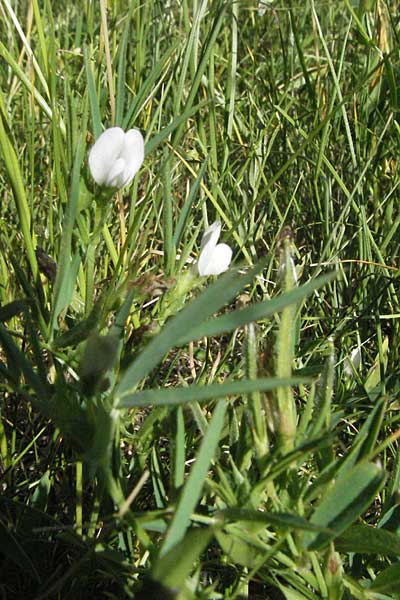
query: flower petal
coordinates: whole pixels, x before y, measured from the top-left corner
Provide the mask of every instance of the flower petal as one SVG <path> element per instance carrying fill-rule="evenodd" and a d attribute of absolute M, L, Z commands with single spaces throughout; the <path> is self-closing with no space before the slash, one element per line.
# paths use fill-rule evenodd
<path fill-rule="evenodd" d="M 114 127 L 108 129 L 101 134 L 90 151 L 88 159 L 89 168 L 93 178 L 97 184 L 102 185 L 106 184 L 110 172 L 115 162 L 120 156 L 123 147 L 125 135 L 124 131 L 118 127 Z"/>
<path fill-rule="evenodd" d="M 131 181 L 138 171 L 142 164 L 144 159 L 144 142 L 143 137 L 140 131 L 136 129 L 131 129 L 126 132 L 120 156 L 125 162 L 125 167 L 123 181 L 123 186 L 127 185 Z"/>
<path fill-rule="evenodd" d="M 351 351 L 350 356 L 345 359 L 343 369 L 346 376 L 350 378 L 354 375 L 353 369 L 357 371 L 360 367 L 361 363 L 361 347 L 357 346 Z"/>
<path fill-rule="evenodd" d="M 118 189 L 122 188 L 125 184 L 124 183 L 124 174 L 126 166 L 125 160 L 119 157 L 112 165 L 110 170 L 104 183 L 107 187 L 118 188 Z"/>
<path fill-rule="evenodd" d="M 206 229 L 203 235 L 201 242 L 200 250 L 204 249 L 206 245 L 210 245 L 210 247 L 215 247 L 217 243 L 220 236 L 221 228 L 221 221 L 216 221 Z"/>
<path fill-rule="evenodd" d="M 204 248 L 200 255 L 198 263 L 198 271 L 201 276 L 218 275 L 227 270 L 230 264 L 232 256 L 232 249 L 226 244 L 222 243 L 213 247 L 207 246 Z"/>

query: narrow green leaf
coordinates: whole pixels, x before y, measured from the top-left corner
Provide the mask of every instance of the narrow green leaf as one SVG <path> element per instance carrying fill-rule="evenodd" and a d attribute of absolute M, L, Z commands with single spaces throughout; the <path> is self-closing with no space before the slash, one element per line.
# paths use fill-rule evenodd
<path fill-rule="evenodd" d="M 232 527 L 227 531 L 217 530 L 215 533 L 216 540 L 227 557 L 234 563 L 250 569 L 254 568 L 259 563 L 261 554 L 266 554 L 267 549 L 262 547 L 256 536 L 238 527 Z M 242 536 L 245 532 L 246 536 L 244 540 Z"/>
<path fill-rule="evenodd" d="M 313 436 L 320 435 L 323 430 L 330 431 L 331 407 L 331 402 L 334 392 L 335 370 L 336 358 L 333 340 L 329 339 L 328 342 L 329 351 L 320 380 L 317 387 L 315 402 L 315 406 L 313 414 L 313 423 L 311 431 Z"/>
<path fill-rule="evenodd" d="M 75 283 L 80 263 L 80 257 L 77 253 L 70 262 L 65 262 L 64 268 L 61 272 L 60 278 L 58 279 L 59 283 L 58 293 L 55 297 L 55 301 L 53 307 L 54 318 L 56 318 L 60 313 L 70 302 L 72 298 Z"/>
<path fill-rule="evenodd" d="M 299 303 L 310 294 L 334 279 L 338 275 L 331 273 L 319 277 L 291 291 L 278 296 L 270 300 L 249 306 L 245 308 L 228 313 L 197 325 L 192 324 L 186 331 L 184 336 L 179 339 L 179 345 L 183 345 L 191 341 L 205 337 L 212 337 L 240 327 L 250 322 L 255 322 L 279 312 L 287 306 L 291 304 Z"/>
<path fill-rule="evenodd" d="M 267 391 L 278 388 L 280 386 L 290 386 L 310 382 L 307 378 L 292 377 L 283 379 L 277 378 L 261 378 L 253 380 L 246 380 L 224 383 L 216 383 L 208 385 L 195 385 L 187 387 L 170 389 L 166 388 L 146 390 L 131 394 L 125 394 L 115 408 L 127 408 L 135 406 L 145 406 L 154 405 L 158 406 L 179 405 L 184 403 L 205 401 L 235 395 L 239 395 L 253 393 L 257 391 Z"/>
<path fill-rule="evenodd" d="M 203 163 L 200 169 L 197 177 L 191 187 L 190 192 L 187 199 L 185 203 L 180 211 L 179 218 L 175 231 L 173 238 L 173 244 L 175 245 L 175 249 L 179 245 L 189 214 L 191 208 L 194 200 L 195 199 L 206 169 L 208 162 L 208 158 Z"/>
<path fill-rule="evenodd" d="M 162 72 L 168 72 L 166 64 L 175 51 L 180 41 L 173 41 L 172 44 L 161 58 L 157 61 L 152 70 L 144 82 L 143 82 L 134 98 L 124 119 L 121 126 L 124 129 L 131 127 L 144 104 L 154 92 L 154 88 L 153 87 L 156 82 L 157 86 L 162 80 Z"/>
<path fill-rule="evenodd" d="M 160 556 L 164 556 L 177 544 L 184 538 L 187 529 L 190 523 L 191 516 L 200 498 L 204 483 L 211 461 L 218 446 L 223 425 L 226 408 L 225 402 L 221 400 L 216 406 L 210 423 L 202 442 L 194 464 L 182 492 L 173 518 L 160 552 Z"/>
<path fill-rule="evenodd" d="M 352 445 L 350 452 L 343 458 L 335 461 L 325 468 L 310 486 L 305 496 L 308 501 L 312 500 L 317 494 L 322 485 L 329 485 L 334 477 L 338 478 L 343 477 L 350 472 L 356 463 L 361 461 L 370 459 L 371 448 L 374 448 L 376 438 L 385 409 L 385 399 L 381 399 L 373 408 L 360 429 Z"/>
<path fill-rule="evenodd" d="M 170 550 L 156 559 L 151 574 L 152 579 L 171 590 L 180 590 L 198 558 L 200 554 L 208 544 L 213 534 L 213 530 L 209 528 L 195 529 L 188 532 L 182 541 L 177 544 Z"/>
<path fill-rule="evenodd" d="M 125 373 L 115 391 L 116 405 L 120 402 L 123 396 L 132 393 L 135 387 L 160 361 L 167 352 L 183 338 L 185 332 L 189 330 L 209 317 L 235 296 L 239 290 L 252 281 L 257 273 L 263 268 L 262 262 L 244 275 L 240 275 L 237 270 L 233 269 L 229 271 L 221 277 L 212 285 L 207 288 L 201 295 L 188 305 L 165 325 L 159 334 L 153 338 L 136 360 L 131 365 Z"/>
<path fill-rule="evenodd" d="M 172 204 L 171 181 L 171 166 L 168 149 L 165 146 L 164 151 L 163 180 L 163 232 L 164 264 L 164 269 L 167 276 L 172 274 L 175 262 L 175 249 L 172 238 L 173 222 Z"/>
<path fill-rule="evenodd" d="M 58 260 L 57 274 L 53 292 L 50 337 L 52 337 L 56 324 L 56 320 L 60 312 L 66 305 L 69 301 L 75 280 L 79 261 L 78 254 L 71 262 L 71 245 L 74 226 L 77 213 L 80 185 L 80 174 L 84 145 L 82 135 L 78 141 L 72 175 L 70 196 L 64 217 L 63 227 Z"/>
<path fill-rule="evenodd" d="M 25 191 L 25 187 L 19 166 L 19 161 L 9 138 L 3 121 L 3 117 L 0 112 L 0 148 L 3 160 L 5 164 L 7 174 L 10 181 L 13 192 L 21 229 L 29 262 L 34 280 L 35 280 L 38 274 L 38 267 L 34 249 L 35 245 L 35 240 L 34 235 L 31 231 L 31 216 Z"/>
<path fill-rule="evenodd" d="M 127 58 L 126 55 L 131 23 L 131 15 L 135 6 L 132 2 L 130 6 L 130 11 L 126 18 L 126 22 L 120 41 L 118 52 L 117 84 L 116 97 L 116 109 L 115 126 L 122 126 L 123 117 L 122 119 L 125 100 L 125 83 Z"/>
<path fill-rule="evenodd" d="M 193 80 L 191 88 L 185 103 L 190 110 L 196 97 L 202 78 L 209 63 L 210 56 L 213 50 L 220 30 L 222 26 L 227 5 L 221 4 L 216 13 L 214 21 L 210 26 L 208 37 L 203 47 L 200 61 Z M 173 143 L 174 146 L 178 145 L 183 130 L 181 125 L 177 130 L 174 136 Z"/>
<path fill-rule="evenodd" d="M 86 46 L 84 49 L 84 59 L 88 89 L 91 113 L 91 117 L 94 136 L 96 140 L 102 132 L 102 123 L 100 113 L 99 105 L 93 73 L 92 69 L 89 55 L 89 51 Z"/>
<path fill-rule="evenodd" d="M 173 131 L 181 125 L 185 123 L 191 116 L 195 115 L 198 111 L 209 103 L 209 101 L 203 101 L 195 106 L 187 110 L 174 120 L 157 134 L 148 141 L 145 146 L 145 154 L 146 156 L 152 153 Z"/>
<path fill-rule="evenodd" d="M 185 469 L 185 427 L 184 416 L 182 407 L 178 407 L 174 415 L 175 424 L 174 431 L 173 463 L 173 485 L 175 490 L 179 490 L 184 483 Z"/>
<path fill-rule="evenodd" d="M 329 488 L 327 492 L 311 517 L 310 522 L 325 528 L 333 530 L 333 534 L 322 533 L 318 534 L 307 533 L 304 538 L 304 547 L 309 550 L 315 550 L 324 546 L 348 528 L 368 507 L 375 497 L 384 481 L 384 472 L 379 465 L 364 462 L 357 465 L 344 476 L 337 479 L 333 486 Z"/>
<path fill-rule="evenodd" d="M 53 114 L 49 105 L 42 95 L 41 95 L 36 87 L 32 85 L 32 82 L 27 74 L 23 70 L 4 45 L 4 44 L 0 42 L 0 55 L 9 65 L 17 77 L 25 87 L 29 94 L 32 94 L 36 102 L 50 120 L 53 120 Z M 66 129 L 64 121 L 60 118 L 58 126 L 64 138 L 66 134 Z"/>
<path fill-rule="evenodd" d="M 284 529 L 321 532 L 324 528 L 301 517 L 287 513 L 275 513 L 258 511 L 249 509 L 231 508 L 220 512 L 215 516 L 223 518 L 224 521 L 229 521 L 236 522 L 241 521 L 267 524 L 276 526 Z"/>
<path fill-rule="evenodd" d="M 37 396 L 36 402 L 40 406 L 44 405 L 45 402 L 49 395 L 49 388 L 46 387 L 33 369 L 31 364 L 26 357 L 25 353 L 18 348 L 10 334 L 8 333 L 7 329 L 0 325 L 0 343 L 6 356 L 15 377 L 18 377 L 19 373 L 22 373 L 27 383 L 35 392 Z"/>
<path fill-rule="evenodd" d="M 384 529 L 362 524 L 351 527 L 337 538 L 335 542 L 336 549 L 340 552 L 352 552 L 362 554 L 400 555 L 400 537 L 394 533 Z"/>

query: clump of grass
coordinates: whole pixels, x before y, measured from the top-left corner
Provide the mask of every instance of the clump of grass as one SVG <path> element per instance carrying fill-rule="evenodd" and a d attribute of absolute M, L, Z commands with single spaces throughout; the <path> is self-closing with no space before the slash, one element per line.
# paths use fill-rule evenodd
<path fill-rule="evenodd" d="M 0 315 L 1 591 L 5 598 L 266 598 L 391 599 L 399 596 L 398 498 L 399 474 L 397 388 L 399 317 L 397 278 L 399 212 L 397 207 L 399 132 L 397 117 L 398 27 L 395 2 L 323 3 L 206 1 L 107 3 L 89 1 L 78 7 L 36 2 L 14 5 L 4 0 L 0 13 L 4 34 L 0 47 L 1 255 Z M 123 188 L 106 190 L 94 183 L 86 157 L 103 130 L 112 127 L 141 130 L 145 143 L 145 161 L 135 178 L 117 178 Z M 231 267 L 217 277 L 200 277 L 197 267 L 202 234 L 215 220 L 222 223 L 221 241 L 234 249 Z"/>

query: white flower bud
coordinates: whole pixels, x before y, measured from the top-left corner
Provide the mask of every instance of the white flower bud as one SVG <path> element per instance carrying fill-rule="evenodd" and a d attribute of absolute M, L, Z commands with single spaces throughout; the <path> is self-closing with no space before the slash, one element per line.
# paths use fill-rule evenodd
<path fill-rule="evenodd" d="M 114 127 L 106 130 L 100 135 L 91 149 L 89 155 L 88 161 L 91 174 L 96 183 L 103 186 L 119 189 L 124 187 L 130 183 L 142 164 L 144 159 L 144 142 L 142 134 L 137 129 L 130 129 L 125 133 L 120 127 Z"/>
<path fill-rule="evenodd" d="M 343 370 L 346 376 L 350 378 L 353 376 L 354 370 L 358 370 L 360 368 L 361 360 L 361 347 L 357 346 L 351 351 L 350 356 L 345 359 L 343 367 Z"/>
<path fill-rule="evenodd" d="M 201 243 L 201 250 L 197 266 L 199 275 L 201 276 L 218 275 L 227 270 L 230 264 L 232 256 L 232 249 L 225 243 L 217 244 L 220 235 L 221 227 L 221 223 L 217 221 L 205 230 Z"/>

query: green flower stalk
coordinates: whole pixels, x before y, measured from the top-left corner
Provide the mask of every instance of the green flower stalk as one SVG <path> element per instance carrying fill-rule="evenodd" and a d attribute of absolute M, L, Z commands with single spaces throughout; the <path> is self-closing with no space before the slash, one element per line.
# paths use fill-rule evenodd
<path fill-rule="evenodd" d="M 289 452 L 293 449 L 296 434 L 297 418 L 295 403 L 291 387 L 287 386 L 278 388 L 276 394 L 276 428 L 278 445 L 284 453 Z M 277 344 L 276 367 L 276 376 L 280 378 L 289 378 L 292 374 L 292 365 L 294 354 L 294 349 L 296 326 L 296 305 L 290 305 L 284 309 L 281 315 Z M 282 278 L 282 291 L 287 292 L 297 286 L 297 277 L 293 257 L 293 247 L 289 230 L 285 229 L 281 238 L 279 246 L 279 253 L 280 271 Z"/>

